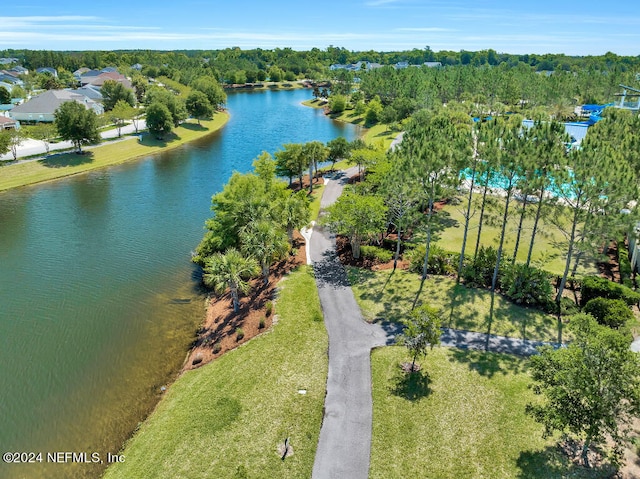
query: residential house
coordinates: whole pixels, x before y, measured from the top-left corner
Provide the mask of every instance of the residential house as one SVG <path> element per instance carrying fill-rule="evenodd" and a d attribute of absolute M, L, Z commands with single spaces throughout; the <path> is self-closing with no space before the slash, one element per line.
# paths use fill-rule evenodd
<path fill-rule="evenodd" d="M 70 101 L 75 101 L 83 105 L 88 109 L 92 109 L 97 114 L 104 114 L 104 107 L 99 103 L 81 94 L 68 90 L 50 90 L 33 97 L 28 101 L 12 109 L 9 114 L 13 119 L 25 122 L 53 122 L 55 119 L 54 115 L 56 110 L 64 103 Z"/>
<path fill-rule="evenodd" d="M 99 102 L 103 102 L 103 96 L 98 87 L 89 84 L 71 91 L 83 95 L 94 101 Z"/>
<path fill-rule="evenodd" d="M 6 65 L 19 62 L 19 59 L 15 58 L 0 58 L 0 64 L 5 65 Z"/>
<path fill-rule="evenodd" d="M 397 69 L 405 69 L 409 67 L 409 62 L 407 61 L 402 61 L 398 62 L 393 66 Z"/>
<path fill-rule="evenodd" d="M 8 129 L 19 129 L 19 122 L 11 118 L 3 116 L 0 115 L 0 131 L 2 131 Z"/>
<path fill-rule="evenodd" d="M 19 65 L 18 65 L 6 71 L 10 74 L 14 73 L 18 75 L 27 75 L 29 74 L 29 70 Z"/>
<path fill-rule="evenodd" d="M 17 85 L 22 87 L 25 83 L 19 78 L 15 75 L 10 74 L 3 70 L 1 71 L 0 72 L 0 82 L 2 82 L 7 83 L 12 85 L 12 87 Z"/>
<path fill-rule="evenodd" d="M 131 69 L 139 71 L 141 71 L 143 67 L 140 63 L 137 63 L 133 65 L 132 64 Z"/>
<path fill-rule="evenodd" d="M 424 62 L 423 65 L 428 67 L 431 68 L 442 67 L 442 63 L 440 62 Z"/>
<path fill-rule="evenodd" d="M 40 67 L 42 68 L 37 68 L 36 71 L 38 73 L 48 73 L 52 75 L 52 76 L 56 78 L 58 77 L 58 73 L 56 69 L 51 67 Z"/>
<path fill-rule="evenodd" d="M 117 82 L 122 83 L 125 87 L 129 89 L 133 89 L 131 82 L 123 75 L 117 72 L 103 72 L 96 75 L 83 75 L 80 80 L 81 86 L 91 85 L 95 87 L 101 88 L 106 80 L 113 80 Z"/>

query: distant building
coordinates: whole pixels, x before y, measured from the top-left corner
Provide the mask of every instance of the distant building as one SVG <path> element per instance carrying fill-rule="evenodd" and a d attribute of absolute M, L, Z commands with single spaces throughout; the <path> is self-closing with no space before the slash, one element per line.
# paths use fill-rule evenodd
<path fill-rule="evenodd" d="M 52 75 L 52 76 L 56 78 L 58 77 L 58 73 L 56 69 L 51 67 L 40 67 L 42 68 L 37 68 L 36 71 L 38 73 L 48 73 Z"/>
<path fill-rule="evenodd" d="M 70 101 L 75 101 L 92 110 L 97 114 L 104 114 L 104 109 L 102 105 L 84 95 L 68 90 L 49 90 L 12 109 L 9 114 L 12 119 L 27 122 L 52 122 L 55 120 L 54 113 L 63 103 Z"/>
<path fill-rule="evenodd" d="M 428 67 L 431 68 L 442 67 L 442 63 L 440 62 L 424 62 L 423 65 Z"/>

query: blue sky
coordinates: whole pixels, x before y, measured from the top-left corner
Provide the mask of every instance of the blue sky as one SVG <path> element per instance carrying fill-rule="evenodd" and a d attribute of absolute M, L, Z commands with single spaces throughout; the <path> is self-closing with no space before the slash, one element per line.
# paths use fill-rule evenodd
<path fill-rule="evenodd" d="M 429 46 L 434 50 L 477 50 L 489 48 L 508 53 L 565 53 L 573 55 L 602 54 L 609 51 L 622 55 L 640 55 L 640 2 L 633 0 L 621 6 L 593 0 L 488 1 L 372 0 L 279 1 L 251 0 L 222 1 L 186 0 L 169 2 L 161 0 L 133 0 L 129 2 L 83 2 L 63 0 L 17 0 L 4 5 L 0 14 L 0 49 L 17 48 L 64 50 L 157 49 L 215 49 L 236 46 L 243 48 L 265 48 L 286 47 L 301 50 L 317 47 L 323 49 L 330 45 L 356 50 L 402 50 Z"/>

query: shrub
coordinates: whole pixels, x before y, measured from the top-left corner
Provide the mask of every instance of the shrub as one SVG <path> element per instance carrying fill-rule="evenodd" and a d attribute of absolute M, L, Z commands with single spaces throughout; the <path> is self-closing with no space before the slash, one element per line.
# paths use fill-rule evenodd
<path fill-rule="evenodd" d="M 467 285 L 473 287 L 486 287 L 491 286 L 492 279 L 496 261 L 497 261 L 497 250 L 492 247 L 480 247 L 479 251 L 474 260 L 463 268 L 462 276 Z"/>
<path fill-rule="evenodd" d="M 347 98 L 342 95 L 332 95 L 329 99 L 328 105 L 331 112 L 334 113 L 341 113 L 345 110 L 347 102 Z"/>
<path fill-rule="evenodd" d="M 581 305 L 584 306 L 592 299 L 600 297 L 610 299 L 621 299 L 629 306 L 640 303 L 640 294 L 623 285 L 618 284 L 604 278 L 593 276 L 586 276 L 581 283 Z"/>
<path fill-rule="evenodd" d="M 235 330 L 237 340 L 239 341 L 243 339 L 245 335 L 244 330 L 241 328 L 237 328 L 236 331 Z"/>
<path fill-rule="evenodd" d="M 436 245 L 431 245 L 428 263 L 428 273 L 438 275 L 451 275 L 457 272 L 460 255 L 456 252 L 446 251 Z M 410 262 L 409 270 L 417 273 L 422 273 L 423 266 L 426 249 L 426 245 L 418 245 L 405 253 L 405 256 Z"/>
<path fill-rule="evenodd" d="M 273 302 L 271 301 L 267 301 L 265 305 L 265 313 L 267 317 L 271 315 L 273 310 Z"/>
<path fill-rule="evenodd" d="M 632 273 L 632 267 L 629 258 L 629 253 L 625 245 L 624 239 L 621 239 L 618 243 L 618 259 L 620 271 L 620 275 L 623 283 L 626 285 L 628 280 L 630 280 Z"/>
<path fill-rule="evenodd" d="M 609 327 L 615 329 L 619 328 L 629 321 L 633 319 L 633 313 L 627 305 L 622 299 L 611 299 L 599 297 L 589 300 L 584 307 L 584 312 L 590 314 L 601 324 Z"/>
<path fill-rule="evenodd" d="M 571 299 L 567 297 L 562 297 L 560 301 L 560 310 L 562 316 L 571 316 L 575 314 L 579 313 L 579 308 L 577 304 Z"/>
<path fill-rule="evenodd" d="M 264 317 L 260 319 L 258 327 L 260 329 L 264 329 L 266 324 L 265 318 Z"/>
<path fill-rule="evenodd" d="M 220 341 L 218 341 L 214 343 L 212 349 L 213 353 L 216 354 L 220 352 L 221 350 L 221 345 Z"/>
<path fill-rule="evenodd" d="M 391 251 L 375 246 L 361 246 L 361 253 L 365 258 L 378 261 L 382 263 L 386 263 L 393 259 L 394 253 Z"/>
<path fill-rule="evenodd" d="M 540 269 L 520 263 L 513 265 L 510 264 L 503 269 L 501 277 L 501 287 L 503 294 L 516 303 L 531 306 L 547 308 L 551 301 L 552 289 L 548 273 Z"/>

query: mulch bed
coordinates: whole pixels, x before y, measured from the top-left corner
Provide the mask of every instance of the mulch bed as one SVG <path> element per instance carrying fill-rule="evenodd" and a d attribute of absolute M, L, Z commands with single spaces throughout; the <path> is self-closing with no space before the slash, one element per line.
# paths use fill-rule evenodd
<path fill-rule="evenodd" d="M 183 367 L 183 371 L 194 369 L 208 363 L 226 352 L 235 348 L 270 328 L 277 313 L 277 306 L 274 302 L 272 312 L 267 317 L 266 310 L 266 303 L 274 300 L 276 287 L 280 279 L 296 267 L 306 263 L 306 252 L 305 241 L 297 231 L 294 235 L 294 248 L 298 249 L 295 256 L 290 255 L 287 259 L 273 265 L 270 270 L 269 283 L 265 286 L 262 277 L 252 280 L 250 293 L 246 296 L 241 296 L 239 311 L 234 313 L 230 292 L 219 297 L 212 294 L 208 302 L 205 322 L 197 332 L 197 336 Z M 242 328 L 245 336 L 241 339 L 237 339 L 236 328 Z M 261 318 L 265 320 L 264 328 L 259 327 Z"/>
<path fill-rule="evenodd" d="M 347 238 L 343 236 L 336 236 L 336 248 L 338 257 L 343 265 L 365 268 L 374 271 L 386 270 L 393 269 L 393 258 L 391 261 L 384 263 L 374 259 L 366 258 L 362 255 L 357 259 L 353 258 L 352 250 Z M 403 269 L 407 270 L 409 267 L 409 261 L 400 258 L 398 262 L 397 269 Z M 395 239 L 395 236 L 389 236 L 389 238 Z"/>

